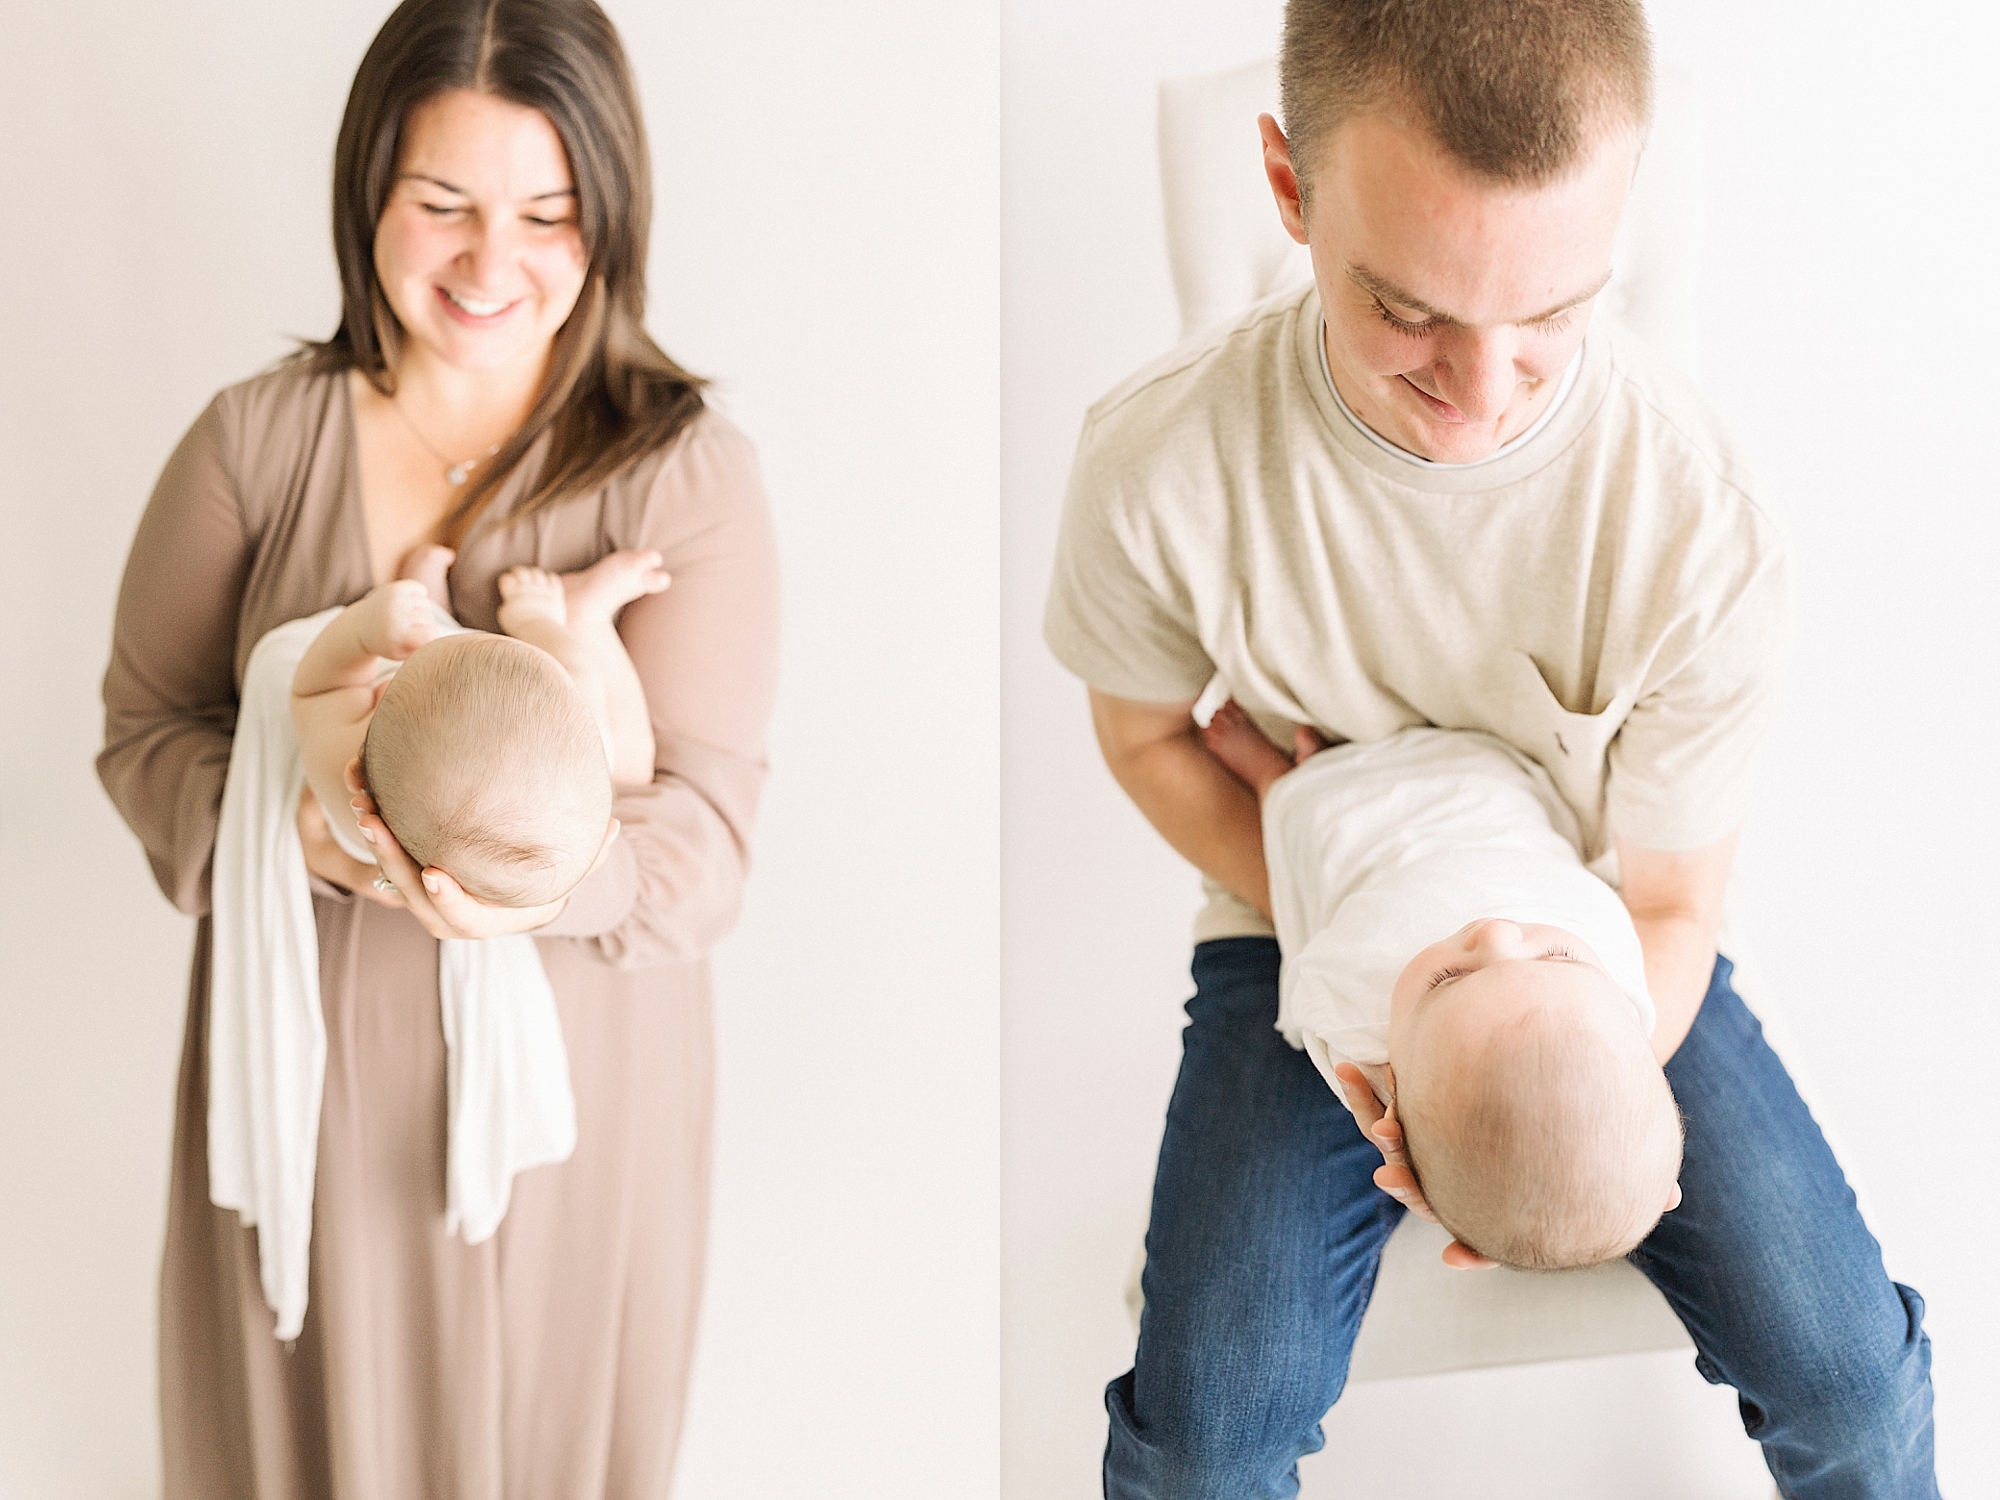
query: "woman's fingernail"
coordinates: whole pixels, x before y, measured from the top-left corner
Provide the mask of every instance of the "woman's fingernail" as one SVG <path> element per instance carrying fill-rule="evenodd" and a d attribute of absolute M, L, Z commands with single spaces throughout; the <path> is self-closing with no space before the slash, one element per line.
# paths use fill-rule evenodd
<path fill-rule="evenodd" d="M 426 873 L 423 877 L 423 883 L 427 891 L 435 896 L 441 889 L 441 884 L 435 876 Z"/>
<path fill-rule="evenodd" d="M 373 845 L 376 841 L 375 836 L 370 828 L 364 825 L 360 825 L 359 831 L 363 839 Z"/>

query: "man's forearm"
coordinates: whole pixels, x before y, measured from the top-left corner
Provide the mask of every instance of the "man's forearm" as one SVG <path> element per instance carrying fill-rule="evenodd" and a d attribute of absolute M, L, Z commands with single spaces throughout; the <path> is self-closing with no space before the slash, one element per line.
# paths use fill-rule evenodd
<path fill-rule="evenodd" d="M 1647 984 L 1657 1012 L 1652 1046 L 1663 1065 L 1685 1040 L 1706 995 L 1716 958 L 1716 937 L 1738 836 L 1734 830 L 1706 847 L 1673 851 L 1649 849 L 1619 838 L 1617 844 L 1622 898 L 1632 918 L 1642 947 Z"/>
<path fill-rule="evenodd" d="M 1191 718 L 1185 732 L 1158 738 L 1128 749 L 1121 748 L 1100 717 L 1099 734 L 1112 775 L 1154 827 L 1178 853 L 1258 911 L 1269 915 L 1268 879 L 1263 854 L 1259 808 L 1255 795 L 1207 750 Z"/>
<path fill-rule="evenodd" d="M 1643 951 L 1647 984 L 1658 1013 L 1652 1041 L 1656 1057 L 1663 1064 L 1671 1058 L 1691 1029 L 1708 989 L 1716 957 L 1714 926 L 1693 917 L 1635 917 L 1634 922 Z"/>

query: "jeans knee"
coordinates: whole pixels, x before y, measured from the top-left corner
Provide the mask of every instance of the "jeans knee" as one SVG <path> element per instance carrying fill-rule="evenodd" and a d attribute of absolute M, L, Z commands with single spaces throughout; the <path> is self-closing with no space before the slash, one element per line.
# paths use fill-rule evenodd
<path fill-rule="evenodd" d="M 1289 1500 L 1298 1494 L 1297 1460 L 1318 1450 L 1324 1441 L 1316 1421 L 1290 1436 L 1266 1425 L 1242 1421 L 1239 1414 L 1192 1405 L 1172 1418 L 1141 1427 L 1132 1407 L 1134 1376 L 1129 1373 L 1107 1387 L 1106 1398 L 1111 1429 L 1104 1460 L 1105 1500 Z"/>
<path fill-rule="evenodd" d="M 1904 1315 L 1896 1327 L 1857 1328 L 1808 1360 L 1796 1361 L 1782 1390 L 1743 1395 L 1740 1402 L 1746 1433 L 1772 1447 L 1810 1456 L 1815 1464 L 1885 1474 L 1912 1465 L 1928 1470 L 1932 1448 L 1930 1344 L 1922 1329 L 1923 1300 L 1913 1289 L 1896 1284 Z"/>

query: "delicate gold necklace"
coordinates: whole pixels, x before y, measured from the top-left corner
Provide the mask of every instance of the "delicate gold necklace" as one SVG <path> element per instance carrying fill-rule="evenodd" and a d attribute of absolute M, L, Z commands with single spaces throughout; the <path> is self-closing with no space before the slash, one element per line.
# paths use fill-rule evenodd
<path fill-rule="evenodd" d="M 472 469 L 498 453 L 501 445 L 495 444 L 483 455 L 454 462 L 441 453 L 423 434 L 403 410 L 396 396 L 392 394 L 390 398 L 392 406 L 408 430 L 417 440 L 444 468 L 444 477 L 448 484 L 454 487 L 462 486 L 467 480 Z"/>

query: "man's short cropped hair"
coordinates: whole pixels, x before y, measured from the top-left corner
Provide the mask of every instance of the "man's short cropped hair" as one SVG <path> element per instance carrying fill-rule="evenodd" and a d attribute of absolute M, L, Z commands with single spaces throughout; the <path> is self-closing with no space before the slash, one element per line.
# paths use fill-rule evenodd
<path fill-rule="evenodd" d="M 1628 123 L 1643 131 L 1652 114 L 1651 40 L 1640 0 L 1288 0 L 1280 58 L 1282 109 L 1295 169 L 1304 185 L 1314 151 L 1347 116 L 1383 105 L 1409 111 L 1453 158 L 1480 175 L 1529 187 L 1551 182 L 1577 166 L 1604 125 Z"/>

